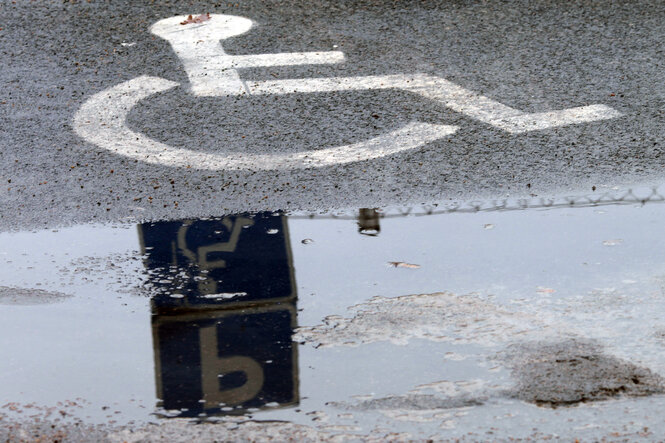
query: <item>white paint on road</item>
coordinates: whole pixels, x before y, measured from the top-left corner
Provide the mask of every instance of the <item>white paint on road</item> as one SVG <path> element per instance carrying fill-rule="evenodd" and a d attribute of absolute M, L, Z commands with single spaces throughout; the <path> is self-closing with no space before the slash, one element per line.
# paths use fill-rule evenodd
<path fill-rule="evenodd" d="M 606 105 L 591 105 L 550 112 L 516 115 L 511 117 L 493 119 L 491 123 L 495 126 L 511 133 L 519 133 L 537 130 L 547 129 L 553 127 L 590 122 L 615 118 L 622 116 L 621 113 Z"/>
<path fill-rule="evenodd" d="M 361 161 L 381 157 L 416 148 L 454 133 L 458 128 L 454 126 L 412 122 L 399 129 L 366 141 L 337 147 L 291 153 L 258 154 L 224 152 L 208 153 L 170 146 L 127 128 L 126 118 L 130 110 L 144 98 L 177 87 L 178 83 L 155 77 L 144 76 L 123 83 L 94 95 L 81 108 L 74 118 L 74 129 L 79 136 L 100 147 L 124 156 L 149 163 L 175 167 L 189 167 L 207 170 L 262 170 L 319 167 Z"/>
<path fill-rule="evenodd" d="M 168 41 L 174 51 L 181 61 L 190 81 L 191 93 L 197 96 L 218 96 L 242 94 L 246 91 L 236 69 L 245 68 L 316 64 L 331 64 L 344 62 L 344 54 L 338 51 L 326 52 L 305 52 L 247 55 L 227 55 L 219 41 L 245 33 L 253 26 L 253 22 L 247 18 L 235 16 L 212 14 L 205 22 L 182 25 L 188 16 L 178 16 L 160 20 L 149 29 L 154 34 Z"/>
<path fill-rule="evenodd" d="M 428 74 L 403 74 L 349 77 L 309 78 L 246 82 L 241 79 L 237 69 L 261 67 L 315 64 L 332 64 L 344 61 L 344 54 L 338 51 L 240 55 L 227 55 L 219 41 L 246 33 L 254 23 L 245 17 L 211 14 L 198 21 L 188 20 L 188 16 L 177 16 L 159 21 L 150 28 L 152 33 L 167 40 L 182 62 L 189 79 L 191 93 L 197 96 L 212 96 L 273 95 L 395 89 L 412 92 L 481 122 L 514 134 L 621 117 L 618 111 L 601 104 L 537 113 L 526 113 L 464 88 L 443 78 Z M 458 127 L 413 122 L 402 128 L 363 142 L 343 146 L 292 153 L 254 154 L 221 152 L 207 153 L 172 147 L 130 130 L 126 125 L 126 118 L 132 108 L 143 99 L 180 85 L 160 78 L 143 76 L 113 87 L 94 95 L 79 109 L 74 122 L 75 131 L 85 140 L 116 153 L 150 163 L 179 167 L 191 167 L 210 170 L 231 169 L 278 169 L 319 167 L 373 159 L 419 147 L 454 133 Z"/>
<path fill-rule="evenodd" d="M 595 105 L 541 113 L 526 113 L 470 91 L 445 79 L 426 74 L 400 75 L 298 79 L 252 82 L 247 85 L 250 94 L 326 93 L 341 91 L 395 89 L 407 90 L 436 101 L 453 110 L 474 119 L 511 133 L 519 133 L 587 122 L 609 119 L 621 116 L 619 112 L 605 105 Z"/>

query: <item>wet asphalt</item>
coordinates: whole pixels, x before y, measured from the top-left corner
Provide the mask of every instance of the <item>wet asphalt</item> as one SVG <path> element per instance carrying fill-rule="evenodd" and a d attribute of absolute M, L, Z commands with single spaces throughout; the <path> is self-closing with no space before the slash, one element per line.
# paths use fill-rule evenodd
<path fill-rule="evenodd" d="M 0 55 L 2 59 L 0 104 L 0 230 L 15 230 L 97 221 L 172 219 L 261 210 L 304 210 L 313 211 L 522 196 L 588 192 L 617 185 L 659 182 L 665 159 L 663 151 L 665 96 L 662 41 L 665 34 L 665 7 L 661 1 L 489 1 L 472 3 L 449 1 L 282 1 L 278 2 L 84 1 L 16 1 L 0 5 Z M 246 80 L 425 73 L 441 77 L 507 105 L 532 113 L 602 103 L 624 114 L 614 119 L 519 134 L 506 133 L 409 92 L 389 90 L 230 98 L 198 98 L 188 93 L 185 70 L 167 42 L 149 33 L 151 23 L 175 15 L 206 12 L 244 16 L 256 22 L 251 32 L 223 42 L 228 54 L 262 54 L 307 51 L 343 51 L 346 57 L 344 64 L 242 69 L 240 75 Z M 458 133 L 416 149 L 373 160 L 320 168 L 273 171 L 210 171 L 147 164 L 111 153 L 79 138 L 72 129 L 73 115 L 91 95 L 144 74 L 178 82 L 184 86 L 145 99 L 131 111 L 126 122 L 131 129 L 170 145 L 199 151 L 270 152 L 329 147 L 379 136 L 411 120 L 460 126 Z"/>
<path fill-rule="evenodd" d="M 211 439 L 330 439 L 331 433 L 366 432 L 382 440 L 444 435 L 470 439 L 557 436 L 657 438 L 664 428 L 655 413 L 663 404 L 662 254 L 659 249 L 662 191 L 647 192 L 662 182 L 665 97 L 664 58 L 665 6 L 661 1 L 362 1 L 187 2 L 177 1 L 6 1 L 0 5 L 0 231 L 25 231 L 102 221 L 100 225 L 4 234 L 4 272 L 0 287 L 7 365 L 6 402 L 0 411 L 0 436 L 11 441 L 37 436 L 77 441 L 131 441 Z M 155 293 L 141 286 L 143 231 L 210 223 L 257 210 L 272 218 L 296 212 L 290 223 L 297 266 L 286 259 L 284 275 L 297 271 L 299 359 L 303 362 L 281 379 L 303 385 L 284 405 L 300 404 L 269 415 L 281 424 L 225 419 L 211 426 L 189 427 L 177 421 L 152 421 L 162 375 L 152 358 L 161 352 L 153 310 Z M 167 42 L 148 32 L 153 23 L 172 16 L 191 13 L 233 14 L 254 20 L 252 31 L 224 41 L 224 50 L 232 55 L 341 50 L 346 60 L 340 64 L 240 69 L 244 81 L 425 74 L 440 77 L 505 105 L 531 113 L 602 104 L 621 113 L 621 117 L 518 134 L 508 133 L 408 91 L 390 90 L 228 97 L 194 97 L 182 63 Z M 118 155 L 77 136 L 73 118 L 91 96 L 145 75 L 181 84 L 144 99 L 127 114 L 126 127 L 164 144 L 201 153 L 284 154 L 350 144 L 380 136 L 413 121 L 459 127 L 454 134 L 418 148 L 367 161 L 308 169 L 216 171 L 151 164 Z M 522 210 L 521 197 L 553 210 L 467 213 L 502 208 L 492 201 L 506 198 Z M 356 209 L 389 207 L 368 237 Z M 27 420 L 21 415 L 32 395 L 42 416 L 62 414 L 62 421 Z M 439 216 L 392 219 L 397 207 L 415 207 L 420 216 L 439 203 Z M 309 220 L 302 212 L 348 214 L 351 220 Z M 275 263 L 259 264 L 256 246 L 249 245 L 252 271 L 276 270 Z M 175 238 L 162 235 L 158 247 L 175 252 Z M 581 208 L 606 195 L 607 208 Z M 618 190 L 637 186 L 646 192 L 638 197 Z M 80 392 L 74 403 L 56 403 Z M 194 238 L 190 250 L 209 241 Z M 111 377 L 101 384 L 89 374 Z M 248 340 L 250 350 L 266 348 Z M 561 195 L 577 195 L 573 205 Z"/>

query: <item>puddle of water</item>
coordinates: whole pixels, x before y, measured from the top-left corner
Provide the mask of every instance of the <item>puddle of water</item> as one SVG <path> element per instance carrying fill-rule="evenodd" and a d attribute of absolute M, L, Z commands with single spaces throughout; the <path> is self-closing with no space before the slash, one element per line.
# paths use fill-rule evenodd
<path fill-rule="evenodd" d="M 0 234 L 0 344 L 6 357 L 0 361 L 0 413 L 19 419 L 42 415 L 54 420 L 124 425 L 168 422 L 176 417 L 209 420 L 284 420 L 330 433 L 407 432 L 409 436 L 459 435 L 497 421 L 507 436 L 524 436 L 518 425 L 556 433 L 557 423 L 624 423 L 623 416 L 664 427 L 648 417 L 648 410 L 665 405 L 661 375 L 665 373 L 665 301 L 662 296 L 665 279 L 665 235 L 661 234 L 665 204 L 634 204 L 511 211 L 442 213 L 423 216 L 386 217 L 387 211 L 361 209 L 354 219 L 264 213 L 128 225 L 82 226 L 57 230 Z M 579 397 L 590 403 L 572 410 L 539 408 L 532 404 L 554 403 L 552 392 L 578 392 L 581 385 L 595 387 L 587 394 L 562 396 L 561 405 Z M 618 395 L 648 397 L 623 401 L 633 412 L 621 415 L 613 402 L 594 403 Z M 561 347 L 562 361 L 541 358 L 553 346 Z M 585 343 L 587 353 L 575 355 L 572 343 Z M 588 378 L 567 376 L 579 364 Z M 522 348 L 522 360 L 504 356 Z M 609 428 L 578 428 L 583 434 Z M 609 412 L 599 415 L 596 403 Z M 617 382 L 606 382 L 615 373 Z"/>

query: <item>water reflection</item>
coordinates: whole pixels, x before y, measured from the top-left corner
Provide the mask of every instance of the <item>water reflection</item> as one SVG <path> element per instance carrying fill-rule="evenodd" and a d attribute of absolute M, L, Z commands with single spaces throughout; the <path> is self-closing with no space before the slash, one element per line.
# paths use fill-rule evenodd
<path fill-rule="evenodd" d="M 177 311 L 229 308 L 233 306 L 294 301 L 296 294 L 286 216 L 263 213 L 254 215 L 237 215 L 214 219 L 175 221 L 143 224 L 139 227 L 140 239 L 146 257 L 146 265 L 151 275 L 153 309 L 156 314 L 172 314 Z"/>
<path fill-rule="evenodd" d="M 294 405 L 299 403 L 297 349 L 291 338 L 293 329 L 297 326 L 296 307 L 296 289 L 286 217 L 281 214 L 262 213 L 254 215 L 242 214 L 217 219 L 173 221 L 139 225 L 139 236 L 154 293 L 152 300 L 153 328 L 157 392 L 166 415 L 190 416 L 245 413 L 248 409 Z"/>
<path fill-rule="evenodd" d="M 380 232 L 380 224 L 379 220 L 380 216 L 379 212 L 375 209 L 363 208 L 359 210 L 358 221 L 358 232 L 364 235 L 377 236 Z"/>
<path fill-rule="evenodd" d="M 380 215 L 380 236 L 368 238 L 357 231 L 363 224 L 358 211 L 325 215 L 296 214 L 287 218 L 269 214 L 141 225 L 146 265 L 139 260 L 135 226 L 80 226 L 53 231 L 3 234 L 2 281 L 7 297 L 31 301 L 63 292 L 57 303 L 34 306 L 2 306 L 4 360 L 1 366 L 4 413 L 25 416 L 31 406 L 13 411 L 13 402 L 48 406 L 71 398 L 79 403 L 63 412 L 89 423 L 147 422 L 155 406 L 155 379 L 163 408 L 195 417 L 199 414 L 231 414 L 264 408 L 255 418 L 321 425 L 320 431 L 358 424 L 367 430 L 382 426 L 398 433 L 421 429 L 413 438 L 425 438 L 451 426 L 445 408 L 482 401 L 454 426 L 462 430 L 480 423 L 500 405 L 525 411 L 526 423 L 535 409 L 519 401 L 571 394 L 540 376 L 566 372 L 565 363 L 590 355 L 599 363 L 621 369 L 622 396 L 661 387 L 641 379 L 647 369 L 656 374 L 663 366 L 663 263 L 664 237 L 657 231 L 665 214 L 663 205 L 619 205 L 539 211 L 450 212 L 428 216 L 426 211 L 400 215 L 392 209 L 362 211 L 365 220 Z M 612 371 L 590 365 L 577 379 L 587 390 L 568 380 L 564 384 L 585 398 L 612 382 Z M 647 416 L 660 396 L 640 400 L 626 399 Z M 298 355 L 292 344 L 291 331 L 297 322 L 300 327 Z M 151 302 L 140 296 L 148 292 L 153 298 L 154 324 L 146 323 Z M 296 306 L 292 266 L 297 267 L 299 298 Z M 270 406 L 296 404 L 300 406 L 272 412 Z M 621 322 L 621 336 L 602 333 L 615 330 L 618 318 Z M 147 272 L 153 290 L 143 290 Z M 588 416 L 576 421 L 583 427 Z"/>

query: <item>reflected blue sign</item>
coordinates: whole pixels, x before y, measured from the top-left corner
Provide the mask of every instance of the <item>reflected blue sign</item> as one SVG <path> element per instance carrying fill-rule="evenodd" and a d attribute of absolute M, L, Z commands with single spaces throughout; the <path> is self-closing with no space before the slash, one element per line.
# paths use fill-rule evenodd
<path fill-rule="evenodd" d="M 297 349 L 291 339 L 292 330 L 296 325 L 295 306 L 288 304 L 224 311 L 211 311 L 199 316 L 187 316 L 155 317 L 153 327 L 158 394 L 161 399 L 161 406 L 166 410 L 179 410 L 179 416 L 189 416 L 244 413 L 247 408 L 260 408 L 264 406 L 284 406 L 296 404 L 298 400 L 297 367 Z"/>
<path fill-rule="evenodd" d="M 248 408 L 261 408 L 293 405 L 298 403 L 298 380 L 297 349 L 291 338 L 294 329 L 297 325 L 295 284 L 286 219 L 283 215 L 259 214 L 230 216 L 217 219 L 176 221 L 151 223 L 139 226 L 139 233 L 149 279 L 148 285 L 153 291 L 153 334 L 157 389 L 161 407 L 181 417 L 188 416 L 246 413 Z"/>
<path fill-rule="evenodd" d="M 165 310 L 171 312 L 176 309 L 196 309 L 228 307 L 234 305 L 286 301 L 294 299 L 296 291 L 292 266 L 286 216 L 265 213 L 254 215 L 236 215 L 216 219 L 150 223 L 139 226 L 139 233 L 147 267 L 155 278 L 150 277 L 150 284 L 156 294 L 153 298 L 153 307 L 158 312 Z"/>

